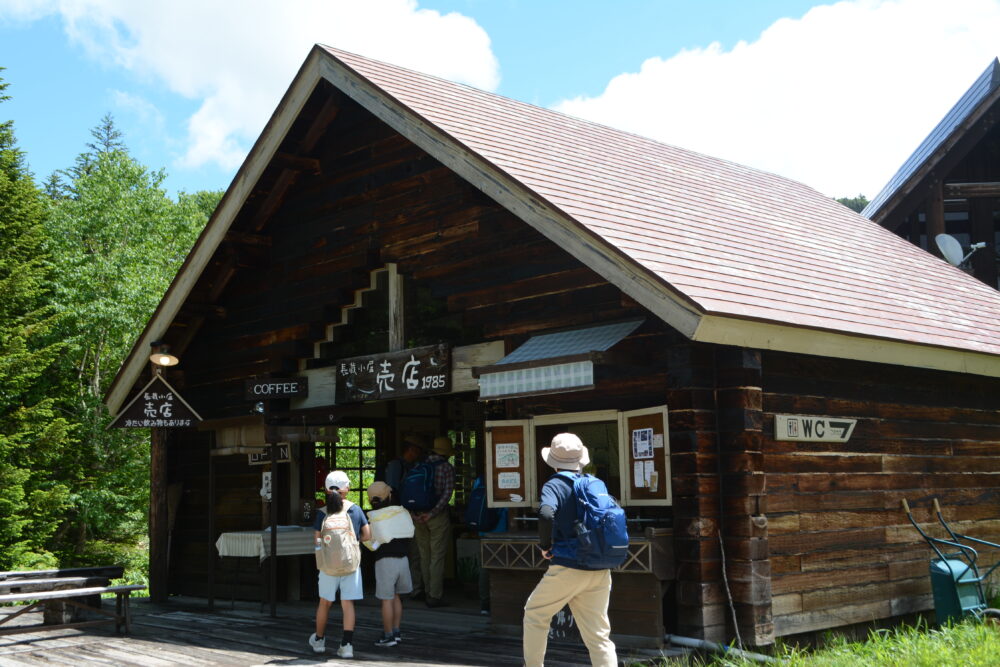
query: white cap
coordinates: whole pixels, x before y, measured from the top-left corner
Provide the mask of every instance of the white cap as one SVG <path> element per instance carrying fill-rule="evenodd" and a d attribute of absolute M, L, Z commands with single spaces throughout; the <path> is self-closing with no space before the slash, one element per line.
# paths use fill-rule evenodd
<path fill-rule="evenodd" d="M 326 478 L 324 485 L 327 491 L 340 490 L 349 490 L 350 486 L 350 479 L 344 471 L 336 470 L 329 473 Z"/>

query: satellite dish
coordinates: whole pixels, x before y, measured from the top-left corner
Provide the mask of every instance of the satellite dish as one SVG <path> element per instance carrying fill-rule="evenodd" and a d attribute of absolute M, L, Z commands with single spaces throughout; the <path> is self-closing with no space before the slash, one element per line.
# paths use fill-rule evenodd
<path fill-rule="evenodd" d="M 954 266 L 958 266 L 964 261 L 964 254 L 960 242 L 952 236 L 947 234 L 939 234 L 935 236 L 935 242 L 945 260 Z"/>
<path fill-rule="evenodd" d="M 935 236 L 935 241 L 938 247 L 946 261 L 956 267 L 960 267 L 975 251 L 986 247 L 986 243 L 982 242 L 971 244 L 968 253 L 964 255 L 960 242 L 952 236 L 947 234 L 939 234 Z"/>

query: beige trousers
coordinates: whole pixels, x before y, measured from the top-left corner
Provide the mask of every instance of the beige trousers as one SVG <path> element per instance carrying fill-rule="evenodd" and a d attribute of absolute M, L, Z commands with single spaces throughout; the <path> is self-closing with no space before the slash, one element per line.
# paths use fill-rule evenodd
<path fill-rule="evenodd" d="M 450 517 L 446 510 L 433 517 L 427 523 L 415 523 L 415 531 L 414 538 L 419 550 L 419 563 L 423 588 L 428 598 L 440 599 L 443 595 L 443 584 L 446 555 L 449 544 L 450 532 Z"/>
<path fill-rule="evenodd" d="M 552 564 L 534 589 L 524 608 L 523 650 L 526 667 L 542 667 L 552 618 L 557 613 L 567 604 L 588 650 L 593 667 L 618 667 L 615 645 L 610 639 L 610 625 L 608 617 L 608 607 L 611 588 L 611 572 L 607 569 L 594 571 L 580 570 Z"/>

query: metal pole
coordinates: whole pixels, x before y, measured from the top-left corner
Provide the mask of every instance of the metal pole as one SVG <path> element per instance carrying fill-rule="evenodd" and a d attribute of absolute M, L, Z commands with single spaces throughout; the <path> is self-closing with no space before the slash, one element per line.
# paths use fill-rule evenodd
<path fill-rule="evenodd" d="M 214 573 L 216 557 L 214 552 L 215 530 L 215 474 L 214 457 L 209 449 L 208 474 L 208 542 L 207 546 L 208 586 L 208 608 L 210 611 L 214 610 Z"/>

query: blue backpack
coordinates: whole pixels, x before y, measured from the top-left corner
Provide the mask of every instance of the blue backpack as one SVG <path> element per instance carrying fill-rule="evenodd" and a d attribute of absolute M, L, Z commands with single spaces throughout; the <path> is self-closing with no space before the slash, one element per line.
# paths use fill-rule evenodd
<path fill-rule="evenodd" d="M 480 532 L 490 532 L 499 524 L 500 510 L 496 508 L 489 508 L 487 502 L 487 490 L 481 479 L 477 478 L 469 497 L 464 516 L 464 522 L 470 530 Z"/>
<path fill-rule="evenodd" d="M 557 473 L 573 485 L 573 495 L 577 504 L 577 519 L 574 524 L 575 536 L 556 540 L 553 546 L 553 555 L 576 563 L 580 568 L 590 570 L 613 569 L 623 564 L 628 554 L 629 537 L 627 533 L 625 512 L 609 493 L 603 481 L 589 474 L 581 474 L 562 471 Z"/>
<path fill-rule="evenodd" d="M 416 465 L 404 476 L 399 495 L 401 505 L 408 510 L 415 511 L 425 511 L 434 507 L 439 501 L 434 483 L 436 466 L 446 461 L 442 459 L 432 462 L 424 460 Z"/>

